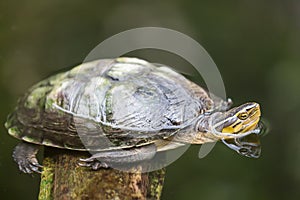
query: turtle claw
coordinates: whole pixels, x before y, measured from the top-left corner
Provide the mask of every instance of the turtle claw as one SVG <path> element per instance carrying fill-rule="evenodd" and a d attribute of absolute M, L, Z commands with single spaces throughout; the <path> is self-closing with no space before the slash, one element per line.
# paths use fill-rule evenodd
<path fill-rule="evenodd" d="M 78 164 L 79 166 L 84 167 L 88 167 L 92 169 L 93 170 L 98 170 L 102 168 L 105 168 L 106 169 L 110 167 L 106 164 L 107 163 L 101 162 L 98 160 L 94 158 L 88 158 L 86 159 L 80 159 L 80 162 Z"/>
<path fill-rule="evenodd" d="M 32 171 L 38 173 L 42 173 L 42 170 L 39 170 L 43 168 L 43 166 L 39 164 L 36 158 L 34 158 L 30 160 L 30 167 Z"/>
<path fill-rule="evenodd" d="M 79 159 L 80 161 L 85 163 L 92 162 L 95 160 L 94 158 L 90 157 L 91 158 L 87 158 L 83 159 L 84 158 Z"/>
<path fill-rule="evenodd" d="M 39 164 L 37 159 L 36 156 L 36 155 L 38 151 L 38 147 L 35 145 L 34 145 L 27 143 L 21 143 L 17 145 L 14 150 L 13 155 L 14 160 L 18 165 L 19 170 L 23 172 L 24 173 L 32 173 L 36 172 L 37 173 L 41 173 L 41 170 L 43 166 Z"/>
<path fill-rule="evenodd" d="M 24 173 L 28 173 L 28 174 L 36 172 L 37 173 L 41 173 L 42 164 L 41 166 L 40 164 L 36 162 L 36 159 L 31 159 L 25 158 L 23 159 L 15 159 L 15 160 L 17 163 L 20 171 L 22 171 Z"/>

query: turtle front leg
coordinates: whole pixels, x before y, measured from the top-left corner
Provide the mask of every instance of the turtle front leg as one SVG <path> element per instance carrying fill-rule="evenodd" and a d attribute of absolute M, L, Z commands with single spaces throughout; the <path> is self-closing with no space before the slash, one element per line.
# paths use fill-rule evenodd
<path fill-rule="evenodd" d="M 97 170 L 101 168 L 108 168 L 115 164 L 118 165 L 131 164 L 143 161 L 152 159 L 155 155 L 157 150 L 156 145 L 152 144 L 146 146 L 124 150 L 124 149 L 109 151 L 98 152 L 89 158 L 85 159 L 80 159 L 80 163 L 78 164 L 81 166 L 89 167 L 94 170 Z"/>
<path fill-rule="evenodd" d="M 39 146 L 37 145 L 24 142 L 20 142 L 15 148 L 12 155 L 15 162 L 18 164 L 19 170 L 25 173 L 32 173 L 34 172 L 41 173 L 40 168 L 42 168 L 42 167 L 38 162 L 36 156 L 37 152 L 38 154 Z"/>

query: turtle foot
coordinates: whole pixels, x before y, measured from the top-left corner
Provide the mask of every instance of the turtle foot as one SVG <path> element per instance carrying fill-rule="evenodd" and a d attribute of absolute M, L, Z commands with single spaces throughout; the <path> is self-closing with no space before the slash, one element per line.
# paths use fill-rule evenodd
<path fill-rule="evenodd" d="M 39 164 L 37 159 L 36 156 L 36 155 L 38 151 L 38 146 L 36 145 L 23 142 L 16 146 L 13 152 L 13 158 L 14 160 L 18 165 L 19 170 L 23 172 L 24 173 L 29 173 L 29 174 L 34 172 L 39 173 L 41 173 L 42 165 Z"/>
<path fill-rule="evenodd" d="M 109 168 L 108 164 L 105 163 L 100 161 L 95 158 L 88 158 L 86 159 L 80 159 L 80 162 L 78 164 L 79 166 L 84 167 L 88 167 L 92 169 L 93 170 L 98 170 L 104 168 L 106 169 Z"/>

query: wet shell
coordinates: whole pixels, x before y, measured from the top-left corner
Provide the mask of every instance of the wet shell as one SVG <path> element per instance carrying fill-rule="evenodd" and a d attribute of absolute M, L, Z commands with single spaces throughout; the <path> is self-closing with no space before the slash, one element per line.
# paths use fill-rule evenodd
<path fill-rule="evenodd" d="M 143 60 L 132 58 L 118 58 L 112 59 L 98 60 L 82 64 L 69 71 L 55 75 L 33 86 L 19 101 L 17 108 L 9 117 L 6 126 L 12 136 L 28 142 L 50 146 L 79 150 L 93 149 L 98 150 L 113 148 L 123 148 L 153 143 L 156 139 L 171 137 L 179 131 L 192 123 L 195 118 L 212 108 L 213 102 L 202 88 L 166 66 L 152 64 Z M 107 141 L 113 143 L 114 147 L 108 146 Z"/>

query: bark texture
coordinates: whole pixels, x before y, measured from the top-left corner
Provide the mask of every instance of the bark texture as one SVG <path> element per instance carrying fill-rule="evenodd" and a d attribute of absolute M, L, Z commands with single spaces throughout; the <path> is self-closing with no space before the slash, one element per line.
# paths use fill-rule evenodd
<path fill-rule="evenodd" d="M 86 152 L 70 151 L 51 148 L 45 148 L 44 159 L 43 164 L 44 168 L 41 177 L 39 199 L 46 200 L 61 200 L 78 199 L 82 200 L 89 199 L 89 200 L 96 199 L 104 200 L 109 199 L 119 200 L 144 199 L 160 199 L 164 181 L 165 169 L 160 170 L 147 173 L 142 173 L 138 171 L 134 173 L 130 173 L 111 169 L 103 169 L 95 171 L 91 170 L 88 168 L 78 166 L 78 162 L 79 158 L 83 158 L 91 156 Z"/>

